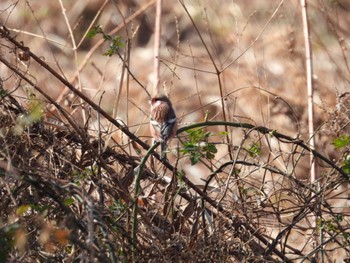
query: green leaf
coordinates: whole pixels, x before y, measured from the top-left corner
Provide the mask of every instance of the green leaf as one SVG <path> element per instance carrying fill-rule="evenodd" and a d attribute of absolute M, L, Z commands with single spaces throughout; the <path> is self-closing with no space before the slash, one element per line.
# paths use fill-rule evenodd
<path fill-rule="evenodd" d="M 204 130 L 201 128 L 197 128 L 189 130 L 186 132 L 188 133 L 190 142 L 195 143 L 193 144 L 197 143 L 205 138 L 204 135 Z"/>
<path fill-rule="evenodd" d="M 350 174 L 350 163 L 346 163 L 342 166 L 342 170 L 348 175 Z"/>
<path fill-rule="evenodd" d="M 32 204 L 31 207 L 34 211 L 36 211 L 40 213 L 43 213 L 47 211 L 49 207 L 50 206 L 45 206 L 37 204 Z"/>
<path fill-rule="evenodd" d="M 64 200 L 64 204 L 67 206 L 74 204 L 74 199 L 72 198 L 67 198 Z"/>
<path fill-rule="evenodd" d="M 218 151 L 215 145 L 216 144 L 210 143 L 209 143 L 207 147 L 207 151 L 211 153 L 217 153 Z"/>
<path fill-rule="evenodd" d="M 99 26 L 96 26 L 89 31 L 87 35 L 88 38 L 92 38 L 96 36 L 98 34 L 102 34 L 104 40 L 111 43 L 110 44 L 109 49 L 105 52 L 102 54 L 106 56 L 111 56 L 115 54 L 118 50 L 119 48 L 123 48 L 126 46 L 125 45 L 122 40 L 122 37 L 117 35 L 118 36 L 113 37 L 107 34 L 102 30 L 102 26 L 98 25 Z"/>
<path fill-rule="evenodd" d="M 18 207 L 16 211 L 17 216 L 18 215 L 22 215 L 26 213 L 27 211 L 31 209 L 31 205 L 22 205 Z"/>
<path fill-rule="evenodd" d="M 225 136 L 230 134 L 230 132 L 222 131 L 218 133 L 221 134 L 219 135 Z"/>
<path fill-rule="evenodd" d="M 344 215 L 335 215 L 335 221 L 338 222 L 342 222 L 344 217 L 342 216 Z"/>
<path fill-rule="evenodd" d="M 209 160 L 214 158 L 216 153 L 218 152 L 218 151 L 214 143 L 210 143 L 209 144 L 208 139 L 213 134 L 211 132 L 207 131 L 203 128 L 193 128 L 195 129 L 187 130 L 186 132 L 188 136 L 188 141 L 184 142 L 183 145 L 184 146 L 180 151 L 185 154 L 188 154 L 189 159 L 191 160 L 191 164 L 194 165 L 199 162 L 200 158 L 205 158 Z"/>
<path fill-rule="evenodd" d="M 29 108 L 29 112 L 28 117 L 29 125 L 30 125 L 38 121 L 42 118 L 43 114 L 43 106 L 41 102 L 34 100 L 30 102 Z"/>
<path fill-rule="evenodd" d="M 278 132 L 275 130 L 273 130 L 269 132 L 269 134 L 271 138 L 274 137 L 276 136 L 274 135 Z"/>
<path fill-rule="evenodd" d="M 1 87 L 0 90 L 0 96 L 1 98 L 6 96 L 7 95 L 7 91 L 5 90 Z"/>
<path fill-rule="evenodd" d="M 117 36 L 113 38 L 112 38 L 108 35 L 104 35 L 105 40 L 110 41 L 111 43 L 109 48 L 103 55 L 107 56 L 111 56 L 117 52 L 119 48 L 123 48 L 125 46 L 122 40 L 121 36 Z"/>
<path fill-rule="evenodd" d="M 209 159 L 209 160 L 214 158 L 216 156 L 210 152 L 206 152 L 206 158 Z"/>
<path fill-rule="evenodd" d="M 190 156 L 191 165 L 194 165 L 198 163 L 201 157 L 201 154 L 198 152 L 193 152 Z"/>
<path fill-rule="evenodd" d="M 341 135 L 340 137 L 336 138 L 332 141 L 333 146 L 337 149 L 343 148 L 344 147 L 350 144 L 350 137 L 346 135 Z"/>
<path fill-rule="evenodd" d="M 102 26 L 98 25 L 94 27 L 87 33 L 86 37 L 87 35 L 87 38 L 92 38 L 96 36 L 97 34 L 101 34 L 102 32 Z"/>
<path fill-rule="evenodd" d="M 189 153 L 193 151 L 196 151 L 197 148 L 193 143 L 189 142 L 184 142 L 184 147 L 180 150 L 181 152 L 187 154 L 185 153 Z"/>
<path fill-rule="evenodd" d="M 212 132 L 205 132 L 203 136 L 205 138 L 206 138 L 210 137 L 211 133 Z"/>
<path fill-rule="evenodd" d="M 256 156 L 260 156 L 261 154 L 261 150 L 260 146 L 256 143 L 253 143 L 248 150 L 249 155 L 252 157 Z"/>

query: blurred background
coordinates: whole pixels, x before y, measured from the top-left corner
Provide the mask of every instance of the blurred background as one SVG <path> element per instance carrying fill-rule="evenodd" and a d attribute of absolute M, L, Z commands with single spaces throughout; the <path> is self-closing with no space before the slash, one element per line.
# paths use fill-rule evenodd
<path fill-rule="evenodd" d="M 262 125 L 290 136 L 307 140 L 307 97 L 303 29 L 299 1 L 204 1 L 186 1 L 184 6 L 178 1 L 164 1 L 161 22 L 161 47 L 159 59 L 161 63 L 161 85 L 172 100 L 181 126 L 206 119 L 248 122 L 257 125 Z M 0 20 L 14 36 L 58 72 L 112 115 L 123 122 L 138 136 L 150 144 L 148 127 L 149 99 L 153 86 L 155 1 L 93 1 L 80 0 L 76 1 L 0 1 Z M 349 36 L 350 4 L 346 1 L 308 1 L 308 9 L 314 70 L 314 103 L 317 147 L 334 159 L 330 138 L 339 136 L 340 129 L 346 128 L 346 115 L 341 117 L 336 110 L 337 98 L 349 89 Z M 20 66 L 32 76 L 36 84 L 48 92 L 71 112 L 82 126 L 86 120 L 84 104 L 35 63 L 23 62 Z M 111 37 L 120 36 L 122 46 L 119 50 L 120 55 L 104 56 L 111 42 L 98 43 L 103 37 L 99 34 L 91 38 L 86 35 L 94 27 L 99 25 L 106 34 L 112 32 Z M 20 96 L 28 96 L 28 87 L 19 88 L 6 81 L 5 86 Z M 231 130 L 230 136 L 233 143 L 238 143 L 242 138 Z M 121 58 L 128 58 L 129 75 Z M 124 140 L 120 134 L 114 134 L 115 140 Z M 219 158 L 225 157 L 227 151 L 221 151 Z M 9 75 L 2 66 L 2 76 Z M 111 126 L 107 133 L 111 134 L 114 130 Z M 91 130 L 95 129 L 92 121 Z"/>

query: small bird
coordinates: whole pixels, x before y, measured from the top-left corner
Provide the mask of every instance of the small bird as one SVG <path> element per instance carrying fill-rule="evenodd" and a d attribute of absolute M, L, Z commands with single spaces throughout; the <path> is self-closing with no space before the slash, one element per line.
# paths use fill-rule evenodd
<path fill-rule="evenodd" d="M 171 102 L 168 97 L 164 95 L 159 95 L 161 96 L 156 96 L 151 99 L 150 127 L 151 134 L 155 140 L 161 142 L 161 159 L 164 160 L 166 159 L 166 153 L 165 153 L 167 145 L 168 140 L 169 140 L 175 136 L 177 127 L 177 122 L 176 115 Z"/>

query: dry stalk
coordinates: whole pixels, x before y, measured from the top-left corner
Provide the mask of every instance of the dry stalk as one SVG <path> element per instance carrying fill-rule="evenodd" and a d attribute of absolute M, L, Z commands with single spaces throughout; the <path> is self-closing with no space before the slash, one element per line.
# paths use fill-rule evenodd
<path fill-rule="evenodd" d="M 310 42 L 310 37 L 308 16 L 307 9 L 307 0 L 300 0 L 301 9 L 303 25 L 304 40 L 305 46 L 305 58 L 306 72 L 307 88 L 308 120 L 309 142 L 311 149 L 315 149 L 315 141 L 314 116 L 314 100 L 313 96 L 314 92 L 313 83 L 313 75 L 312 54 L 312 50 Z M 317 183 L 317 179 L 316 162 L 314 156 L 310 154 L 310 168 L 311 166 L 310 175 L 310 182 L 315 185 L 316 189 L 318 189 Z M 320 232 L 316 231 L 315 238 L 315 246 L 318 246 L 320 243 L 319 239 L 320 237 Z M 316 214 L 313 219 L 312 226 L 315 230 L 317 226 L 318 216 Z M 322 260 L 323 263 L 323 257 Z"/>

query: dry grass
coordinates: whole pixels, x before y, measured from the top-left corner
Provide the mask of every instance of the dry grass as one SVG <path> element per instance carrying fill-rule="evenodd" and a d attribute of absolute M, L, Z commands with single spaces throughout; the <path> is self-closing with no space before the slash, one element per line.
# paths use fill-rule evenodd
<path fill-rule="evenodd" d="M 149 150 L 150 139 L 148 129 L 148 100 L 152 87 L 155 1 L 50 1 L 42 5 L 34 1 L 3 1 L 0 5 L 0 155 L 0 262 L 281 262 L 345 262 L 350 259 L 349 198 L 348 182 L 349 162 L 349 93 L 349 45 L 350 33 L 348 29 L 350 6 L 344 1 L 308 1 L 314 69 L 315 151 L 308 144 L 306 75 L 300 6 L 296 1 L 164 1 L 161 20 L 160 79 L 173 102 L 181 125 L 176 139 L 172 141 L 168 161 L 161 163 L 158 154 Z M 123 44 L 112 56 L 103 56 L 111 44 L 99 34 L 89 39 L 85 36 L 95 25 L 102 25 L 103 31 L 113 37 L 119 35 Z M 310 154 L 317 165 L 317 181 L 310 181 Z M 344 147 L 336 149 L 332 143 L 335 138 L 344 138 Z"/>

